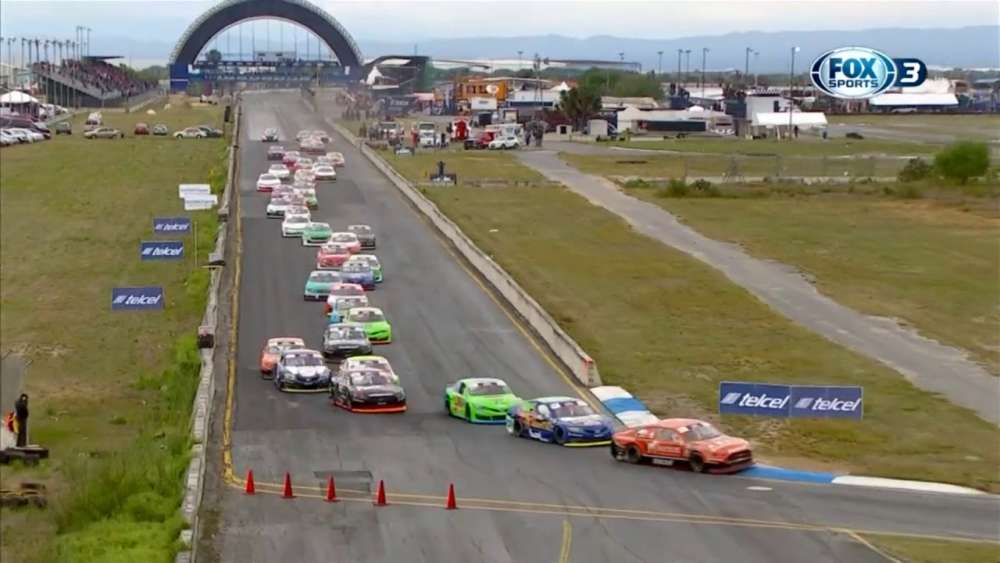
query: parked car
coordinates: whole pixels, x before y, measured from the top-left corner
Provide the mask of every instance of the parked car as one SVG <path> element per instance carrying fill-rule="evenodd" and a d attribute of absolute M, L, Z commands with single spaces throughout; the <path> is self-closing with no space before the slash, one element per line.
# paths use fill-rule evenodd
<path fill-rule="evenodd" d="M 485 149 L 495 138 L 497 134 L 493 131 L 484 131 L 478 135 L 475 139 L 466 139 L 464 142 L 464 149 L 468 150 L 477 149 Z"/>
<path fill-rule="evenodd" d="M 164 136 L 169 134 L 169 128 L 164 124 L 160 123 L 153 126 L 152 130 L 152 134 L 156 136 Z"/>
<path fill-rule="evenodd" d="M 201 129 L 196 127 L 189 127 L 175 133 L 174 134 L 174 138 L 178 139 L 199 138 L 206 138 L 207 134 Z"/>
<path fill-rule="evenodd" d="M 55 125 L 55 134 L 58 135 L 64 134 L 68 135 L 72 135 L 72 127 L 70 121 L 61 121 Z"/>
<path fill-rule="evenodd" d="M 498 137 L 488 143 L 488 149 L 495 150 L 516 149 L 520 147 L 520 141 L 516 136 L 510 135 Z"/>
<path fill-rule="evenodd" d="M 124 138 L 124 133 L 114 128 L 108 127 L 100 127 L 84 132 L 83 137 L 89 139 L 105 139 Z"/>
<path fill-rule="evenodd" d="M 224 132 L 220 129 L 216 128 L 206 125 L 200 125 L 196 127 L 204 132 L 205 132 L 205 136 L 211 138 L 220 138 L 224 136 Z"/>
<path fill-rule="evenodd" d="M 134 135 L 149 135 L 150 131 L 148 125 L 145 123 L 140 122 L 135 125 L 134 130 Z"/>

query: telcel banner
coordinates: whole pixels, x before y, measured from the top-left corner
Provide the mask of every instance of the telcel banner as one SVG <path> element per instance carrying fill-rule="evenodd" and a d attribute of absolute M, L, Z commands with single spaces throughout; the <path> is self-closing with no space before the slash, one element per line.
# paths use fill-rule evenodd
<path fill-rule="evenodd" d="M 112 289 L 112 297 L 111 308 L 116 311 L 127 310 L 140 310 L 163 309 L 164 305 L 164 295 L 162 287 L 116 287 Z"/>
<path fill-rule="evenodd" d="M 744 382 L 721 382 L 719 389 L 719 409 L 721 414 L 734 414 L 781 417 L 842 418 L 861 419 L 863 415 L 863 387 L 827 386 L 797 386 Z"/>

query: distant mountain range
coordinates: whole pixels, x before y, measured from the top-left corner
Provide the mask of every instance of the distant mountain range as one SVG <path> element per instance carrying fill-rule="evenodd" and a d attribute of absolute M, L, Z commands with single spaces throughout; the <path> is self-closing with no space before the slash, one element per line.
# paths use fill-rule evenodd
<path fill-rule="evenodd" d="M 1000 68 L 1000 26 L 972 26 L 974 27 L 913 29 L 891 28 L 854 31 L 829 31 L 745 32 L 658 40 L 608 36 L 598 36 L 581 39 L 557 35 L 510 37 L 453 38 L 427 39 L 415 43 L 368 38 L 356 38 L 366 59 L 388 54 L 412 54 L 416 46 L 417 53 L 434 57 L 456 59 L 501 59 L 517 61 L 519 49 L 526 62 L 536 53 L 554 59 L 586 59 L 617 60 L 622 52 L 626 60 L 641 63 L 644 70 L 656 69 L 659 63 L 656 51 L 663 51 L 662 68 L 665 73 L 677 71 L 677 49 L 690 49 L 690 67 L 692 71 L 701 67 L 702 47 L 708 47 L 707 70 L 744 69 L 745 49 L 750 46 L 760 54 L 750 60 L 751 72 L 771 73 L 789 71 L 791 47 L 798 46 L 802 49 L 796 56 L 796 71 L 802 71 L 819 54 L 832 48 L 855 45 L 879 49 L 894 57 L 916 57 L 933 67 Z M 93 52 L 132 56 L 137 66 L 165 62 L 175 44 L 151 39 L 136 40 L 119 37 L 95 36 Z M 265 48 L 258 42 L 258 49 Z"/>

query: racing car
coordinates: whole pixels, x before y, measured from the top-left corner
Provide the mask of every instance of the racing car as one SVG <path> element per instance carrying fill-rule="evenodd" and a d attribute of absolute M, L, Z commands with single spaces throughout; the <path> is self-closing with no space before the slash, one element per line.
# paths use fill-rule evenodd
<path fill-rule="evenodd" d="M 383 283 L 383 268 L 377 256 L 370 254 L 356 254 L 349 258 L 345 263 L 345 265 L 357 262 L 361 262 L 367 264 L 372 273 L 375 283 Z"/>
<path fill-rule="evenodd" d="M 372 346 L 368 339 L 363 326 L 359 325 L 341 323 L 329 325 L 324 333 L 323 346 L 323 355 L 327 358 L 341 358 L 358 355 L 371 354 Z"/>
<path fill-rule="evenodd" d="M 329 242 L 332 231 L 329 224 L 324 222 L 310 222 L 302 232 L 302 242 L 303 246 L 321 246 Z"/>
<path fill-rule="evenodd" d="M 343 371 L 332 377 L 329 388 L 331 399 L 334 405 L 353 412 L 406 412 L 406 397 L 405 392 L 394 375 L 375 369 L 358 369 L 360 370 Z"/>
<path fill-rule="evenodd" d="M 309 187 L 297 187 L 292 187 L 296 196 L 301 197 L 307 207 L 311 209 L 318 209 L 318 199 L 315 188 Z"/>
<path fill-rule="evenodd" d="M 514 437 L 523 437 L 566 446 L 584 446 L 607 445 L 611 443 L 613 428 L 611 420 L 606 416 L 597 413 L 585 402 L 577 398 L 556 396 L 539 398 L 521 402 L 509 409 L 505 420 L 507 432 Z"/>
<path fill-rule="evenodd" d="M 357 235 L 352 232 L 334 232 L 331 237 L 331 242 L 335 242 L 346 245 L 352 254 L 357 253 L 361 251 L 361 243 Z"/>
<path fill-rule="evenodd" d="M 365 292 L 363 288 L 356 284 L 339 282 L 334 284 L 330 287 L 330 291 L 324 310 L 324 314 L 329 314 L 332 309 L 333 299 L 339 296 L 364 296 Z"/>
<path fill-rule="evenodd" d="M 272 197 L 266 207 L 266 217 L 271 218 L 283 218 L 290 205 L 290 199 L 284 196 L 279 196 L 277 197 Z"/>
<path fill-rule="evenodd" d="M 269 173 L 264 173 L 259 176 L 256 185 L 257 192 L 271 192 L 278 186 L 281 184 L 280 179 Z"/>
<path fill-rule="evenodd" d="M 326 157 L 332 162 L 333 166 L 337 168 L 345 166 L 345 159 L 342 153 L 338 152 L 327 152 Z"/>
<path fill-rule="evenodd" d="M 286 214 L 282 223 L 281 228 L 283 237 L 300 237 L 305 229 L 311 222 L 310 220 L 305 218 L 300 215 L 292 215 Z"/>
<path fill-rule="evenodd" d="M 446 386 L 444 399 L 446 412 L 451 416 L 461 418 L 473 423 L 490 424 L 504 424 L 506 420 L 506 414 L 511 407 L 520 402 L 503 380 L 495 378 L 466 378 Z"/>
<path fill-rule="evenodd" d="M 340 272 L 344 281 L 348 283 L 354 283 L 360 285 L 367 290 L 374 290 L 376 282 L 375 274 L 367 261 L 358 261 L 350 259 L 342 265 Z"/>
<path fill-rule="evenodd" d="M 348 232 L 354 233 L 360 242 L 360 248 L 363 250 L 372 250 L 376 249 L 376 237 L 374 231 L 369 225 L 361 224 L 357 224 L 348 226 Z"/>
<path fill-rule="evenodd" d="M 338 273 L 327 270 L 315 270 L 310 273 L 305 284 L 303 296 L 305 300 L 322 300 L 326 299 L 333 284 L 342 281 Z"/>
<path fill-rule="evenodd" d="M 304 349 L 290 349 L 282 353 L 274 369 L 274 386 L 281 391 L 322 392 L 330 387 L 331 371 L 325 364 L 322 354 L 316 351 L 302 348 Z"/>
<path fill-rule="evenodd" d="M 330 165 L 318 164 L 312 168 L 317 181 L 335 181 L 337 176 L 334 167 Z"/>
<path fill-rule="evenodd" d="M 289 201 L 289 205 L 284 212 L 284 218 L 299 217 L 304 218 L 307 222 L 311 221 L 311 214 L 308 208 L 304 206 L 293 205 L 291 201 Z"/>
<path fill-rule="evenodd" d="M 275 163 L 270 165 L 267 173 L 272 175 L 276 177 L 282 181 L 288 181 L 291 177 L 291 173 L 287 167 L 283 164 L 279 163 Z"/>
<path fill-rule="evenodd" d="M 342 323 L 347 314 L 350 309 L 358 307 L 366 307 L 370 305 L 369 301 L 365 295 L 331 296 L 327 300 L 327 304 L 331 307 L 328 316 L 328 320 L 329 324 L 333 324 Z"/>
<path fill-rule="evenodd" d="M 316 261 L 316 269 L 339 269 L 352 255 L 346 245 L 331 242 L 321 246 L 317 252 Z"/>
<path fill-rule="evenodd" d="M 261 138 L 262 142 L 275 142 L 279 141 L 277 129 L 273 128 L 266 128 Z"/>
<path fill-rule="evenodd" d="M 268 147 L 267 154 L 267 160 L 282 160 L 285 152 L 284 147 L 277 145 L 273 145 Z"/>
<path fill-rule="evenodd" d="M 710 424 L 699 420 L 678 418 L 661 420 L 652 424 L 628 429 L 615 433 L 612 440 L 611 453 L 616 460 L 639 464 L 648 461 L 658 464 L 671 465 L 678 462 L 687 463 L 694 472 L 726 473 L 740 471 L 754 465 L 752 449 L 748 441 L 723 434 Z"/>
<path fill-rule="evenodd" d="M 282 160 L 281 158 L 283 164 L 291 169 L 291 168 L 302 154 L 296 150 L 288 150 L 283 153 Z"/>
<path fill-rule="evenodd" d="M 261 352 L 260 365 L 260 371 L 265 378 L 270 377 L 277 362 L 283 352 L 290 349 L 297 349 L 306 348 L 303 339 L 295 337 L 278 337 L 267 340 Z"/>
<path fill-rule="evenodd" d="M 364 325 L 368 336 L 372 344 L 381 343 L 387 344 L 392 342 L 392 333 L 391 324 L 387 321 L 385 316 L 381 309 L 374 307 L 361 307 L 348 310 L 346 318 L 346 322 L 359 323 Z"/>

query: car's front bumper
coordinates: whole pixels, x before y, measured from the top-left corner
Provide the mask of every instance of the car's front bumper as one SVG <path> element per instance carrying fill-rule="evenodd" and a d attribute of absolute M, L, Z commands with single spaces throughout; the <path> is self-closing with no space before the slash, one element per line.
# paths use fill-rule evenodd
<path fill-rule="evenodd" d="M 313 380 L 302 380 L 290 378 L 283 380 L 281 390 L 287 392 L 312 393 L 319 393 L 328 391 L 330 382 L 329 378 L 320 378 L 318 377 Z"/>
<path fill-rule="evenodd" d="M 334 403 L 351 412 L 362 413 L 399 413 L 407 411 L 406 399 L 381 402 L 383 401 L 365 401 L 361 402 L 353 401 L 348 402 L 336 401 Z"/>
<path fill-rule="evenodd" d="M 340 346 L 324 347 L 323 353 L 326 358 L 344 358 L 362 355 L 370 355 L 372 352 L 372 345 L 366 346 Z"/>
<path fill-rule="evenodd" d="M 506 418 L 506 411 L 499 412 L 495 411 L 482 411 L 472 407 L 470 412 L 471 418 L 467 419 L 469 422 L 477 424 L 496 425 L 501 425 L 505 424 Z"/>
<path fill-rule="evenodd" d="M 387 331 L 383 332 L 368 332 L 367 334 L 369 341 L 373 344 L 386 344 L 391 343 L 392 339 L 392 335 L 391 331 Z"/>
<path fill-rule="evenodd" d="M 301 238 L 302 234 L 302 230 L 292 230 L 290 231 L 282 230 L 282 236 L 286 238 Z"/>
<path fill-rule="evenodd" d="M 302 235 L 302 242 L 304 246 L 321 246 L 329 242 L 330 237 L 313 237 Z"/>
<path fill-rule="evenodd" d="M 304 299 L 312 301 L 321 300 L 325 301 L 329 296 L 329 291 L 322 292 L 322 291 L 309 290 L 305 290 L 303 294 Z"/>

